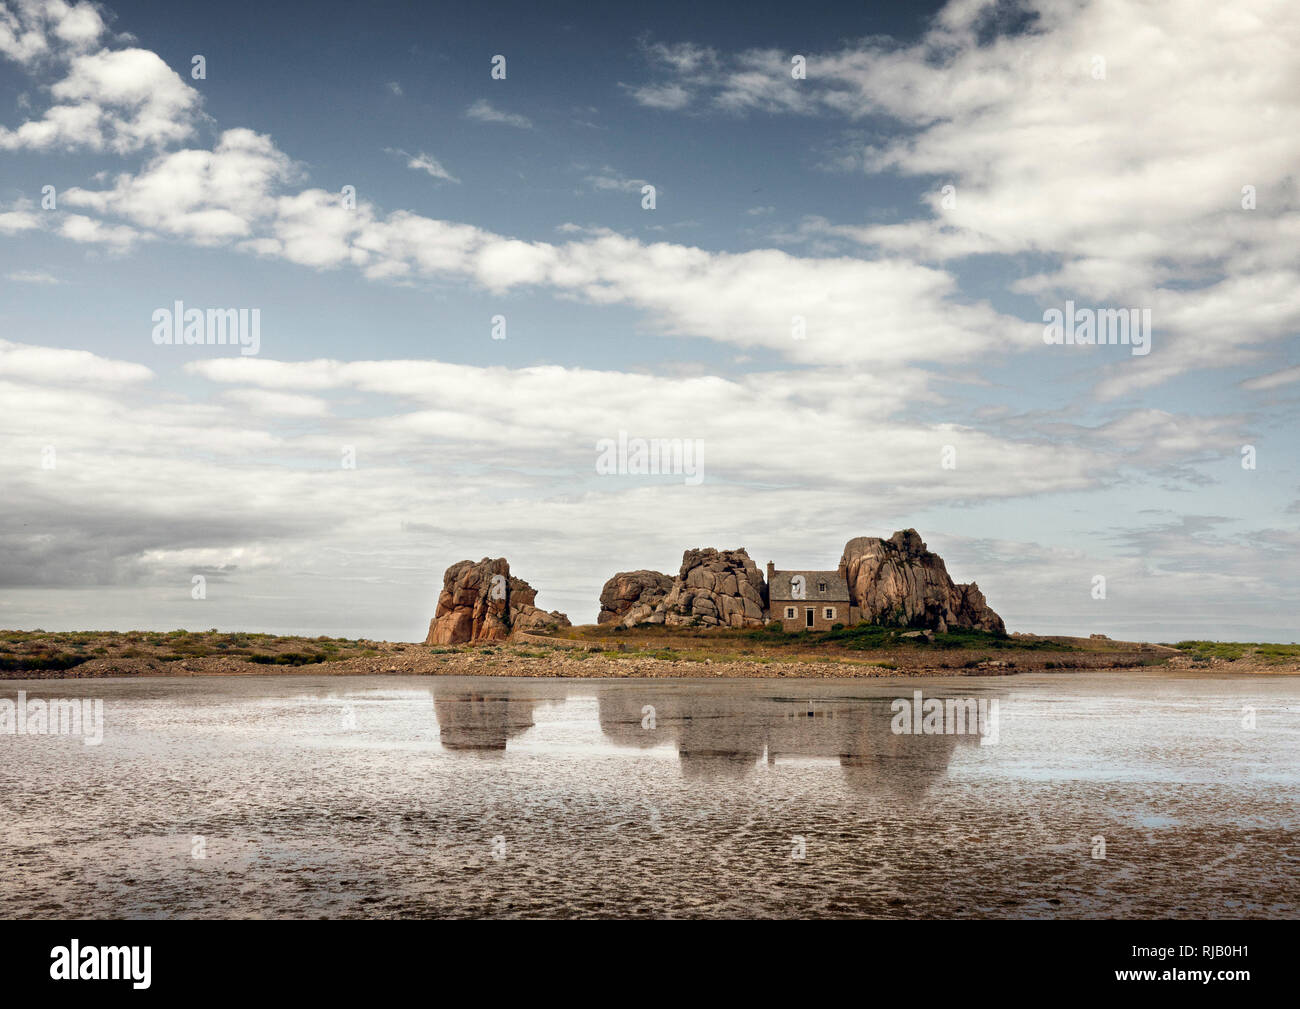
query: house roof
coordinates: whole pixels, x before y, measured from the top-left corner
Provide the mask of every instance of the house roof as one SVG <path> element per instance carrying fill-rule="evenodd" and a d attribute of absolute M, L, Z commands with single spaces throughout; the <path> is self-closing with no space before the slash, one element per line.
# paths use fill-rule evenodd
<path fill-rule="evenodd" d="M 836 570 L 775 570 L 772 575 L 769 585 L 769 600 L 774 601 L 849 602 L 850 598 L 846 579 Z M 792 580 L 797 576 L 802 576 L 804 580 L 804 595 L 797 600 L 793 593 Z M 819 584 L 825 584 L 825 591 L 819 589 Z"/>

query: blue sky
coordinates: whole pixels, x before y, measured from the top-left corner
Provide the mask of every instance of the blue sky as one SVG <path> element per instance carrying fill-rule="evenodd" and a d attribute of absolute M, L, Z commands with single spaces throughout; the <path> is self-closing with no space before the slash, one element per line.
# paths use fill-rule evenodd
<path fill-rule="evenodd" d="M 833 567 L 847 538 L 915 526 L 960 580 L 976 580 L 1013 631 L 1294 640 L 1300 475 L 1296 452 L 1300 122 L 1296 11 L 1261 0 L 1218 14 L 1191 3 L 858 5 L 823 12 L 760 4 L 738 20 L 723 4 L 584 10 L 578 5 L 475 7 L 112 4 L 5 0 L 0 21 L 0 437 L 6 505 L 0 516 L 0 624 L 13 627 L 221 627 L 414 639 L 423 635 L 447 564 L 504 554 L 549 607 L 594 620 L 601 583 L 617 569 L 675 569 L 688 546 L 746 547 L 761 566 Z M 1070 300 L 1080 307 L 1151 309 L 1151 349 L 1044 344 L 1043 312 Z M 151 314 L 180 300 L 190 307 L 259 309 L 260 350 L 153 343 Z M 619 435 L 701 442 L 705 479 L 597 473 L 595 443 Z M 506 79 L 491 78 L 493 55 L 506 56 Z"/>

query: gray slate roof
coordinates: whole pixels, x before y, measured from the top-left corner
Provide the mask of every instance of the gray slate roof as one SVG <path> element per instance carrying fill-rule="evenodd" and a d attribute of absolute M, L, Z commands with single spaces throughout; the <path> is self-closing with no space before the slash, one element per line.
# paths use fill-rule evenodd
<path fill-rule="evenodd" d="M 773 602 L 805 601 L 812 602 L 849 602 L 850 598 L 846 580 L 838 571 L 796 570 L 775 570 L 769 585 L 769 600 Z M 801 574 L 805 580 L 805 597 L 799 601 L 794 599 L 791 583 L 792 578 Z M 819 583 L 825 583 L 826 591 L 819 591 Z"/>

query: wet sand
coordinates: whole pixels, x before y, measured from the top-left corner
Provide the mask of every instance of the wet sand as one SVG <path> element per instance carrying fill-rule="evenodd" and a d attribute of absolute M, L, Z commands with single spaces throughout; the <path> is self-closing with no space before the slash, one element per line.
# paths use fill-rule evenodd
<path fill-rule="evenodd" d="M 93 747 L 74 737 L 0 735 L 0 790 L 7 810 L 0 832 L 0 915 L 22 917 L 1057 917 L 1294 918 L 1299 913 L 1300 679 L 1155 671 L 870 680 L 583 680 L 286 676 L 6 682 L 0 696 L 99 698 L 104 701 L 104 741 Z M 922 694 L 998 701 L 997 742 L 977 733 L 901 735 L 892 731 L 893 701 Z M 1244 709 L 1254 710 L 1255 729 L 1243 727 Z"/>

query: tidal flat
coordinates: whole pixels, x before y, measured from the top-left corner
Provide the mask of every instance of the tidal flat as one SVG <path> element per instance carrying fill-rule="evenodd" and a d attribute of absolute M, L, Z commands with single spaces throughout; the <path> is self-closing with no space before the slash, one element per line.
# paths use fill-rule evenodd
<path fill-rule="evenodd" d="M 290 675 L 8 681 L 0 685 L 0 699 L 102 701 L 102 740 L 93 746 L 74 734 L 1 734 L 0 915 L 24 918 L 443 918 L 721 918 L 1293 918 L 1300 914 L 1300 678 L 1144 667 L 1126 670 L 828 680 L 596 679 Z M 996 714 L 996 731 L 974 719 L 960 731 L 901 731 L 900 711 L 920 698 L 969 702 Z"/>

